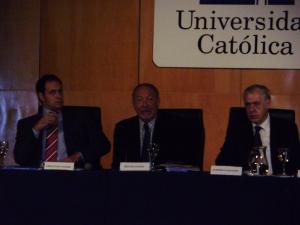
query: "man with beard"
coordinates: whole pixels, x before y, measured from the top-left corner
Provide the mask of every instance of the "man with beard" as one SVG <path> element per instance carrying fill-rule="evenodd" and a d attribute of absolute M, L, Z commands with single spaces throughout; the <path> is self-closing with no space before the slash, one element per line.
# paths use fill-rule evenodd
<path fill-rule="evenodd" d="M 190 165 L 199 166 L 199 159 L 196 157 L 191 157 L 187 150 L 192 148 L 199 149 L 200 153 L 201 143 L 200 138 L 193 147 L 191 144 L 196 142 L 192 140 L 195 136 L 190 132 L 190 121 L 185 120 L 176 116 L 165 113 L 159 111 L 160 98 L 158 89 L 154 85 L 147 83 L 143 83 L 136 86 L 132 93 L 132 103 L 137 115 L 135 116 L 121 121 L 116 124 L 114 134 L 114 145 L 113 162 L 112 167 L 118 169 L 120 162 L 149 162 L 149 148 L 158 148 L 158 153 L 155 161 L 156 164 L 169 163 L 189 164 Z"/>
<path fill-rule="evenodd" d="M 87 115 L 85 111 L 64 107 L 63 86 L 62 82 L 56 75 L 50 74 L 46 74 L 39 79 L 36 84 L 36 91 L 38 99 L 40 103 L 39 112 L 35 115 L 22 119 L 18 123 L 15 147 L 14 152 L 15 161 L 20 165 L 26 167 L 40 167 L 41 163 L 48 161 L 74 162 L 77 166 L 89 169 L 96 169 L 100 168 L 100 157 L 108 152 L 110 148 L 110 143 L 102 131 L 100 126 Z"/>

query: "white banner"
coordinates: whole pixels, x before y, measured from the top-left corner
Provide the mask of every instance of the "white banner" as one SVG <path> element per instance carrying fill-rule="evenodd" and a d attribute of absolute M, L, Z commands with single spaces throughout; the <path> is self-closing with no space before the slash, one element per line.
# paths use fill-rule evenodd
<path fill-rule="evenodd" d="M 300 69 L 300 0 L 183 0 L 155 0 L 153 59 L 154 63 L 160 67 L 189 67 L 212 68 L 255 68 L 296 69 Z"/>

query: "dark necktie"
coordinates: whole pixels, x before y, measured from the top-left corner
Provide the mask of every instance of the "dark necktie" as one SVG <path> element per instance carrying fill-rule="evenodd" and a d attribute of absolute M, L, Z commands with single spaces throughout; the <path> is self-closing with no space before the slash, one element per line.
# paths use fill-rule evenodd
<path fill-rule="evenodd" d="M 262 146 L 262 142 L 260 134 L 260 130 L 263 129 L 259 126 L 255 126 L 254 141 L 254 146 L 257 147 Z"/>
<path fill-rule="evenodd" d="M 149 162 L 149 154 L 150 138 L 150 131 L 148 123 L 144 123 L 143 130 L 144 128 L 144 135 L 142 149 L 142 155 L 141 160 L 144 162 Z"/>
<path fill-rule="evenodd" d="M 58 128 L 56 125 L 55 127 L 49 128 L 47 131 L 46 141 L 45 148 L 45 160 L 43 161 L 57 161 L 57 157 L 58 139 Z"/>

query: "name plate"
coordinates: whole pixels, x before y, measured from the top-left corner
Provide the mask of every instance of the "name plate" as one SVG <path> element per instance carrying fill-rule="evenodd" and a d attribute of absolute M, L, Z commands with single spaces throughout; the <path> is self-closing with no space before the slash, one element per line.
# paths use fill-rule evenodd
<path fill-rule="evenodd" d="M 74 163 L 72 162 L 44 162 L 43 169 L 46 170 L 68 170 L 73 171 L 74 169 Z"/>
<path fill-rule="evenodd" d="M 121 162 L 120 165 L 120 171 L 150 171 L 150 163 L 148 162 Z"/>
<path fill-rule="evenodd" d="M 215 175 L 228 175 L 241 176 L 242 174 L 242 167 L 228 166 L 220 166 L 212 165 L 211 167 L 210 174 Z"/>
<path fill-rule="evenodd" d="M 298 179 L 300 176 L 300 170 L 298 170 L 297 175 Z"/>

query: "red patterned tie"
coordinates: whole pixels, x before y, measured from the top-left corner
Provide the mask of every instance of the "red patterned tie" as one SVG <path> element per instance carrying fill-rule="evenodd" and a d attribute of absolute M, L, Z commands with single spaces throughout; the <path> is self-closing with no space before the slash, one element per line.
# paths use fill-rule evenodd
<path fill-rule="evenodd" d="M 56 126 L 47 130 L 46 142 L 45 147 L 45 161 L 57 161 L 57 156 L 58 138 L 58 127 Z"/>

